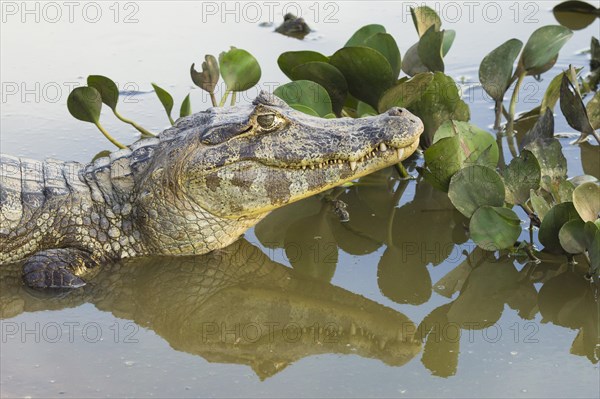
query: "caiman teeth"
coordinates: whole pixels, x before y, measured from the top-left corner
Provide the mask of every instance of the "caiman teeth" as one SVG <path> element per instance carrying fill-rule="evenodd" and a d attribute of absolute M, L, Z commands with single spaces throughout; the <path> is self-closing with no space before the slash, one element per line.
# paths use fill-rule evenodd
<path fill-rule="evenodd" d="M 379 150 L 383 152 L 387 150 L 387 145 L 386 147 L 385 143 L 381 143 L 379 147 Z"/>
<path fill-rule="evenodd" d="M 404 148 L 398 148 L 397 150 L 398 160 L 400 161 L 402 158 L 404 152 Z"/>
<path fill-rule="evenodd" d="M 355 161 L 350 161 L 350 167 L 352 171 L 355 171 L 357 167 L 357 162 Z"/>

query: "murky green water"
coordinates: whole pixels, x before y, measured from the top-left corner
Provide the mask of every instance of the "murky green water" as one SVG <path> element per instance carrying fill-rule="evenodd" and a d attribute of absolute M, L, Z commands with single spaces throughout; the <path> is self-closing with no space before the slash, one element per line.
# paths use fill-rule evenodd
<path fill-rule="evenodd" d="M 1 348 L 0 391 L 1 397 L 327 397 L 596 397 L 600 393 L 598 295 L 583 278 L 584 270 L 550 257 L 536 265 L 517 259 L 485 254 L 466 238 L 464 218 L 453 209 L 446 196 L 420 181 L 400 181 L 391 168 L 362 179 L 356 187 L 305 200 L 275 212 L 230 248 L 203 257 L 174 259 L 140 259 L 106 267 L 86 288 L 58 297 L 48 297 L 21 287 L 18 267 L 0 269 Z M 299 3 L 309 24 L 318 30 L 303 41 L 283 37 L 253 23 L 255 12 L 239 3 L 236 24 L 235 3 L 228 3 L 232 14 L 224 14 L 218 1 L 216 15 L 207 15 L 213 9 L 196 2 L 141 1 L 126 4 L 98 3 L 102 14 L 96 23 L 91 9 L 75 8 L 70 22 L 67 8 L 58 3 L 64 15 L 54 24 L 52 10 L 40 8 L 40 22 L 31 15 L 3 15 L 1 42 L 2 99 L 0 151 L 35 158 L 53 157 L 86 161 L 107 146 L 94 127 L 71 119 L 65 105 L 70 85 L 82 83 L 86 75 L 96 73 L 112 77 L 123 90 L 149 91 L 151 80 L 171 90 L 178 104 L 191 89 L 193 110 L 205 109 L 210 99 L 192 88 L 188 72 L 189 64 L 234 45 L 254 53 L 264 70 L 260 88 L 270 89 L 287 81 L 276 65 L 277 55 L 286 50 L 313 49 L 330 55 L 361 25 L 382 22 L 404 52 L 417 40 L 407 7 L 399 2 Z M 539 26 L 556 23 L 550 11 L 554 2 L 463 3 L 437 3 L 446 27 L 457 30 L 456 43 L 446 59 L 449 75 L 475 82 L 479 63 L 486 53 L 512 36 L 524 40 Z M 517 109 L 525 111 L 538 105 L 550 78 L 570 64 L 587 67 L 588 56 L 579 54 L 599 28 L 598 21 L 576 33 L 543 81 L 527 80 Z M 155 131 L 166 127 L 166 119 L 153 93 L 128 96 L 121 112 Z M 561 138 L 571 177 L 584 173 L 600 177 L 600 154 L 595 145 L 570 146 L 571 138 Z M 464 90 L 475 125 L 490 127 L 494 114 L 480 87 Z M 124 142 L 131 142 L 135 136 L 107 114 L 105 126 Z M 330 207 L 333 196 L 349 205 L 350 222 L 341 224 Z M 560 114 L 556 114 L 557 132 L 572 132 Z M 261 21 L 268 19 L 269 7 L 257 2 L 262 13 Z M 273 11 L 281 13 L 285 3 L 276 3 Z"/>

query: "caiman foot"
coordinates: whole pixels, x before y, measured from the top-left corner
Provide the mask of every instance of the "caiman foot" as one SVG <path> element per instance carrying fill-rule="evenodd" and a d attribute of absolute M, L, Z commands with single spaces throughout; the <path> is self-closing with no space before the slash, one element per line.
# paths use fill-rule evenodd
<path fill-rule="evenodd" d="M 98 265 L 89 253 L 80 250 L 69 248 L 64 248 L 60 249 L 52 249 L 39 252 L 27 259 L 23 266 L 23 280 L 26 285 L 33 288 L 78 288 L 83 286 L 87 283 L 80 276 L 90 273 L 88 271 Z"/>

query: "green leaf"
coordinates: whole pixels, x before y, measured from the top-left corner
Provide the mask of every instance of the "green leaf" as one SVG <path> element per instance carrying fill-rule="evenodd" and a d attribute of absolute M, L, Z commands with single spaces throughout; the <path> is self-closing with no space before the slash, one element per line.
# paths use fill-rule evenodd
<path fill-rule="evenodd" d="M 573 33 L 570 29 L 557 25 L 549 25 L 540 28 L 533 32 L 526 44 L 523 50 L 520 62 L 525 70 L 529 72 L 532 70 L 542 68 L 549 64 L 557 57 L 560 50 L 566 42 L 570 39 Z"/>
<path fill-rule="evenodd" d="M 313 109 L 305 105 L 292 103 L 287 105 L 296 110 L 311 116 L 320 117 L 320 115 Z M 327 115 L 331 115 L 333 114 L 328 114 L 324 117 L 327 117 Z"/>
<path fill-rule="evenodd" d="M 575 0 L 576 1 L 566 1 L 561 3 L 554 7 L 553 12 L 556 19 L 560 24 L 573 30 L 580 30 L 585 28 L 594 22 L 598 14 L 598 9 L 589 3 Z"/>
<path fill-rule="evenodd" d="M 296 67 L 303 64 L 311 62 L 321 62 L 328 63 L 329 59 L 328 57 L 320 53 L 313 51 L 294 51 L 290 52 L 285 52 L 280 55 L 277 60 L 278 65 L 282 72 L 289 78 L 293 80 L 292 70 Z"/>
<path fill-rule="evenodd" d="M 451 120 L 442 124 L 436 132 L 434 138 L 434 143 L 445 137 L 456 136 L 459 138 L 461 148 L 464 154 L 465 164 L 478 164 L 487 166 L 491 168 L 496 168 L 499 158 L 499 150 L 495 138 L 488 132 L 472 124 L 465 122 Z"/>
<path fill-rule="evenodd" d="M 565 223 L 574 220 L 581 220 L 572 202 L 564 202 L 552 207 L 545 216 L 542 221 L 539 232 L 539 240 L 549 252 L 559 252 L 563 249 L 560 244 L 559 235 L 560 230 Z"/>
<path fill-rule="evenodd" d="M 540 113 L 543 113 L 546 108 L 553 110 L 560 96 L 561 87 L 562 83 L 562 77 L 569 74 L 562 72 L 555 76 L 552 80 L 548 86 L 544 94 L 541 105 L 541 109 Z M 577 68 L 575 71 L 578 73 L 584 68 Z"/>
<path fill-rule="evenodd" d="M 592 270 L 597 272 L 600 267 L 600 230 L 597 230 L 588 247 L 588 252 L 590 260 Z"/>
<path fill-rule="evenodd" d="M 249 53 L 242 49 L 232 47 L 228 52 L 222 52 L 219 56 L 220 71 L 228 90 L 238 92 L 244 91 L 249 89 L 256 85 L 260 79 L 261 75 L 261 69 L 256 59 Z"/>
<path fill-rule="evenodd" d="M 429 72 L 420 73 L 407 80 L 398 83 L 394 86 L 384 92 L 379 101 L 378 108 L 379 112 L 382 113 L 393 107 L 408 107 L 422 96 L 433 79 L 433 73 Z"/>
<path fill-rule="evenodd" d="M 362 27 L 354 33 L 352 37 L 347 41 L 344 47 L 351 47 L 360 46 L 364 45 L 367 40 L 372 36 L 378 33 L 384 33 L 386 32 L 385 28 L 381 25 L 377 24 L 367 25 Z"/>
<path fill-rule="evenodd" d="M 114 111 L 117 105 L 119 96 L 119 91 L 117 85 L 110 78 L 100 75 L 90 75 L 87 79 L 87 85 L 96 89 L 100 93 L 103 103 L 105 104 Z"/>
<path fill-rule="evenodd" d="M 559 241 L 562 248 L 567 252 L 573 254 L 578 254 L 583 253 L 586 249 L 586 244 L 585 223 L 581 220 L 571 220 L 562 226 L 559 231 Z"/>
<path fill-rule="evenodd" d="M 497 101 L 501 101 L 507 89 L 513 73 L 513 65 L 524 44 L 519 39 L 510 39 L 485 56 L 480 65 L 479 70 L 479 79 L 485 91 L 489 94 L 491 98 Z"/>
<path fill-rule="evenodd" d="M 539 195 L 533 190 L 531 189 L 530 194 L 531 205 L 534 211 L 540 220 L 543 220 L 545 216 L 551 208 L 543 196 Z"/>
<path fill-rule="evenodd" d="M 356 111 L 358 117 L 373 116 L 378 115 L 377 111 L 369 105 L 361 101 L 358 104 Z"/>
<path fill-rule="evenodd" d="M 573 192 L 573 202 L 574 206 L 582 220 L 586 222 L 592 222 L 600 217 L 600 187 L 595 183 L 585 183 L 575 188 Z"/>
<path fill-rule="evenodd" d="M 444 30 L 443 42 L 442 47 L 442 56 L 445 57 L 451 48 L 456 36 L 456 32 L 453 30 Z"/>
<path fill-rule="evenodd" d="M 600 91 L 597 91 L 591 100 L 587 103 L 586 107 L 586 111 L 589 118 L 589 121 L 593 129 L 596 130 L 600 129 Z"/>
<path fill-rule="evenodd" d="M 420 37 L 424 35 L 432 26 L 435 31 L 439 31 L 442 23 L 440 18 L 434 10 L 429 7 L 425 6 L 420 6 L 422 7 L 411 8 L 411 14 L 416 30 Z"/>
<path fill-rule="evenodd" d="M 442 51 L 444 40 L 444 31 L 436 31 L 434 26 L 431 26 L 420 39 L 418 47 L 418 55 L 423 64 L 432 72 L 444 72 L 444 65 Z"/>
<path fill-rule="evenodd" d="M 523 148 L 532 152 L 536 158 L 540 166 L 542 179 L 541 184 L 545 191 L 552 192 L 554 185 L 558 186 L 559 182 L 567 178 L 567 162 L 562 152 L 562 147 L 559 141 L 555 138 L 547 139 L 538 138 Z M 549 179 L 543 179 L 547 175 Z"/>
<path fill-rule="evenodd" d="M 190 72 L 193 83 L 201 89 L 210 93 L 214 93 L 215 88 L 219 80 L 219 74 L 220 74 L 218 62 L 214 56 L 210 55 L 205 55 L 205 60 L 202 64 L 202 72 L 197 72 L 195 69 L 195 64 L 191 64 Z"/>
<path fill-rule="evenodd" d="M 430 72 L 428 68 L 424 65 L 419 56 L 418 51 L 419 46 L 419 42 L 417 42 L 407 50 L 407 51 L 402 62 L 402 70 L 409 76 L 414 76 L 418 74 L 423 73 Z"/>
<path fill-rule="evenodd" d="M 330 63 L 341 71 L 346 79 L 350 93 L 359 100 L 364 101 L 376 109 L 380 96 L 395 83 L 395 77 L 392 68 L 383 55 L 377 51 L 366 47 L 347 47 L 339 50 L 331 56 Z"/>
<path fill-rule="evenodd" d="M 480 248 L 490 251 L 511 248 L 520 236 L 521 231 L 520 220 L 516 214 L 512 210 L 503 207 L 483 206 L 475 211 L 470 221 L 469 227 L 470 235 L 473 240 Z"/>
<path fill-rule="evenodd" d="M 342 109 L 348 93 L 348 88 L 346 80 L 343 74 L 334 66 L 325 62 L 316 61 L 305 63 L 294 67 L 291 71 L 292 80 L 309 80 L 319 84 L 325 88 L 331 99 L 333 110 L 336 114 L 340 115 Z"/>
<path fill-rule="evenodd" d="M 500 207 L 504 204 L 505 192 L 504 184 L 499 174 L 493 169 L 479 165 L 472 165 L 459 170 L 451 179 L 448 194 L 449 198 L 457 210 L 462 213 L 465 217 L 470 218 L 476 210 L 482 206 Z"/>
<path fill-rule="evenodd" d="M 541 170 L 538 161 L 530 151 L 525 150 L 521 152 L 518 158 L 514 158 L 508 166 L 503 172 L 503 176 L 506 189 L 506 202 L 513 204 L 525 204 L 529 199 L 531 190 L 538 190 L 541 179 Z"/>
<path fill-rule="evenodd" d="M 424 155 L 426 166 L 424 170 L 424 178 L 434 187 L 442 191 L 448 192 L 451 177 L 460 170 L 463 164 L 465 157 L 458 137 L 453 136 L 441 139 L 426 149 Z"/>
<path fill-rule="evenodd" d="M 388 61 L 392 69 L 394 77 L 396 80 L 401 70 L 401 54 L 396 42 L 390 34 L 381 32 L 373 35 L 365 41 L 364 46 L 371 48 L 381 53 Z"/>
<path fill-rule="evenodd" d="M 72 90 L 67 100 L 67 106 L 69 111 L 72 116 L 79 120 L 96 124 L 98 124 L 102 106 L 102 97 L 96 88 L 84 86 L 86 87 L 78 87 Z"/>
<path fill-rule="evenodd" d="M 326 90 L 320 84 L 307 80 L 297 80 L 278 87 L 274 92 L 274 94 L 282 99 L 287 103 L 307 107 L 316 112 L 316 114 L 322 117 L 333 112 L 331 100 Z"/>
<path fill-rule="evenodd" d="M 572 128 L 582 133 L 581 135 L 576 141 L 576 143 L 584 142 L 588 135 L 594 135 L 600 144 L 600 139 L 591 124 L 587 114 L 587 111 L 579 94 L 566 75 L 563 75 L 561 84 L 560 97 L 560 108 L 568 123 Z"/>
<path fill-rule="evenodd" d="M 544 140 L 548 139 L 549 140 L 553 138 L 554 134 L 554 116 L 552 110 L 546 108 L 545 112 L 541 113 L 537 120 L 531 129 L 527 132 L 523 138 L 520 143 L 519 148 L 522 149 L 538 139 Z"/>
<path fill-rule="evenodd" d="M 408 110 L 420 118 L 424 124 L 424 131 L 421 137 L 421 144 L 423 148 L 427 148 L 432 143 L 435 133 L 442 124 L 450 120 L 456 120 L 463 121 L 468 120 L 469 116 L 468 107 L 460 97 L 456 84 L 452 78 L 440 72 L 435 72 L 433 79 L 424 93 L 419 99 L 408 106 Z"/>
<path fill-rule="evenodd" d="M 171 116 L 172 110 L 174 105 L 174 101 L 172 96 L 165 90 L 160 87 L 153 82 L 152 85 L 158 98 L 163 106 L 172 125 L 174 122 Z"/>
<path fill-rule="evenodd" d="M 184 117 L 188 116 L 192 114 L 190 98 L 190 94 L 188 94 L 183 101 L 181 105 L 180 112 L 180 117 Z"/>

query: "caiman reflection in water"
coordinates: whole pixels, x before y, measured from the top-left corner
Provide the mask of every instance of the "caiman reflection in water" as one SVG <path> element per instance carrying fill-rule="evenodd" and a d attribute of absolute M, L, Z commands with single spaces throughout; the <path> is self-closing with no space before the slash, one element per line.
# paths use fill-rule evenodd
<path fill-rule="evenodd" d="M 307 356 L 326 353 L 351 354 L 378 359 L 389 365 L 400 367 L 420 352 L 420 342 L 412 339 L 416 326 L 403 314 L 331 284 L 299 275 L 291 269 L 270 260 L 261 250 L 242 239 L 225 249 L 203 256 L 176 258 L 154 258 L 118 263 L 101 271 L 88 287 L 68 293 L 63 297 L 38 297 L 39 293 L 30 291 L 21 286 L 18 267 L 1 269 L 1 300 L 2 318 L 12 317 L 22 312 L 57 309 L 79 305 L 88 302 L 121 318 L 129 319 L 143 327 L 151 329 L 164 338 L 174 349 L 198 355 L 211 362 L 245 364 L 250 366 L 261 379 L 271 376 L 296 361 Z"/>

